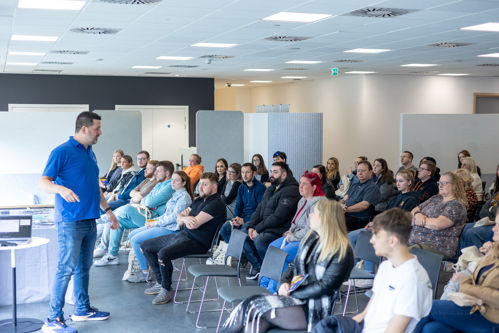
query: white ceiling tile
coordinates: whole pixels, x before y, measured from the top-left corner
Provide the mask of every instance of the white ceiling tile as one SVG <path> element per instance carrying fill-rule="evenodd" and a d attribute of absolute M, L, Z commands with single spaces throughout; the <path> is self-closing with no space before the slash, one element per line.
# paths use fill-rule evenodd
<path fill-rule="evenodd" d="M 461 1 L 443 5 L 437 7 L 438 10 L 441 10 L 453 12 L 472 13 L 484 11 L 492 9 L 496 9 L 499 8 L 499 3 L 496 1 L 480 1 L 474 0 L 472 1 Z"/>

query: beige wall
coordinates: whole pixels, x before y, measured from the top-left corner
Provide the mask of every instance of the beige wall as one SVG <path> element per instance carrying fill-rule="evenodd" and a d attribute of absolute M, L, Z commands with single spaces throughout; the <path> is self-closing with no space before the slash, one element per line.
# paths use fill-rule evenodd
<path fill-rule="evenodd" d="M 215 110 L 222 111 L 241 111 L 245 113 L 251 113 L 251 98 L 252 88 L 238 87 L 232 87 L 230 88 L 226 87 L 226 88 L 215 89 Z"/>

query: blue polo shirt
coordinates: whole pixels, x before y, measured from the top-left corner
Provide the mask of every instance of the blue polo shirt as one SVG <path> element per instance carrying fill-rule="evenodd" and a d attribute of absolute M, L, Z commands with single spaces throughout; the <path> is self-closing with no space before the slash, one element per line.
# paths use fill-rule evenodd
<path fill-rule="evenodd" d="M 345 205 L 348 207 L 352 206 L 363 201 L 367 201 L 374 207 L 379 201 L 381 197 L 380 191 L 372 179 L 369 179 L 363 183 L 358 182 L 351 185 L 347 192 L 348 198 L 349 199 L 345 201 Z M 360 219 L 364 221 L 369 220 L 370 210 L 369 208 L 361 212 L 351 213 L 347 213 L 347 215 Z"/>
<path fill-rule="evenodd" d="M 51 153 L 42 175 L 53 178 L 55 184 L 63 186 L 72 190 L 79 198 L 80 202 L 69 203 L 58 194 L 55 197 L 55 207 L 54 222 L 68 222 L 99 218 L 100 200 L 100 190 L 98 180 L 99 171 L 95 154 L 94 154 L 90 145 L 87 149 L 71 136 L 68 141 L 55 148 Z"/>

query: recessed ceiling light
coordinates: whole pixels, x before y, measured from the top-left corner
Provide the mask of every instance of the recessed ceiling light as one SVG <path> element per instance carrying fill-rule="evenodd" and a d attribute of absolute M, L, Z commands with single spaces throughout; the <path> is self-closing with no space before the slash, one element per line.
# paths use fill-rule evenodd
<path fill-rule="evenodd" d="M 190 46 L 193 47 L 201 47 L 218 48 L 228 48 L 233 47 L 239 45 L 237 44 L 219 43 L 197 43 Z"/>
<path fill-rule="evenodd" d="M 29 9 L 38 9 L 61 10 L 80 10 L 85 5 L 86 1 L 73 1 L 51 0 L 19 0 L 18 8 Z"/>
<path fill-rule="evenodd" d="M 243 86 L 245 86 L 245 84 L 231 84 L 232 87 Z M 228 84 L 227 84 L 224 86 L 228 86 Z"/>
<path fill-rule="evenodd" d="M 401 67 L 428 67 L 437 66 L 437 64 L 422 64 L 412 63 L 414 64 L 409 64 L 401 65 Z"/>
<path fill-rule="evenodd" d="M 262 20 L 273 21 L 299 22 L 309 23 L 332 17 L 332 15 L 328 14 L 317 14 L 303 13 L 283 12 L 278 13 L 262 19 Z"/>
<path fill-rule="evenodd" d="M 304 76 L 285 76 L 280 78 L 287 79 L 303 79 L 307 77 Z"/>
<path fill-rule="evenodd" d="M 39 64 L 37 63 L 28 63 L 12 62 L 8 62 L 5 64 L 9 65 L 22 66 L 35 66 Z"/>
<path fill-rule="evenodd" d="M 188 60 L 193 59 L 193 57 L 189 57 L 173 56 L 161 56 L 156 58 L 156 59 L 161 60 Z"/>
<path fill-rule="evenodd" d="M 20 52 L 10 51 L 9 50 L 8 55 L 13 55 L 30 56 L 43 56 L 47 53 L 39 52 Z"/>
<path fill-rule="evenodd" d="M 323 63 L 323 61 L 302 61 L 297 60 L 293 61 L 289 61 L 285 63 L 298 64 L 314 64 Z"/>
<path fill-rule="evenodd" d="M 374 71 L 351 71 L 347 72 L 344 73 L 348 74 L 372 74 L 377 72 Z"/>
<path fill-rule="evenodd" d="M 274 81 L 265 81 L 253 80 L 255 81 L 251 81 L 249 82 L 256 83 L 270 83 Z"/>
<path fill-rule="evenodd" d="M 45 41 L 50 42 L 57 41 L 58 37 L 52 36 L 39 36 L 21 35 L 12 35 L 12 38 L 10 39 L 17 41 Z"/>
<path fill-rule="evenodd" d="M 478 57 L 499 57 L 499 53 L 490 53 L 492 54 L 488 54 L 478 55 Z"/>
<path fill-rule="evenodd" d="M 481 31 L 499 32 L 499 23 L 491 22 L 487 23 L 478 25 L 461 28 L 461 30 Z"/>
<path fill-rule="evenodd" d="M 436 75 L 443 76 L 466 76 L 470 74 L 460 73 L 444 73 L 442 74 L 438 74 Z"/>
<path fill-rule="evenodd" d="M 380 53 L 384 52 L 391 51 L 390 49 L 369 49 L 357 48 L 359 49 L 355 49 L 344 51 L 342 52 L 349 53 L 366 53 L 371 54 Z"/>
<path fill-rule="evenodd" d="M 274 69 L 253 69 L 249 68 L 251 69 L 244 69 L 244 71 L 258 71 L 265 72 L 274 71 Z"/>
<path fill-rule="evenodd" d="M 158 69 L 163 67 L 161 66 L 134 66 L 131 68 L 142 69 Z"/>

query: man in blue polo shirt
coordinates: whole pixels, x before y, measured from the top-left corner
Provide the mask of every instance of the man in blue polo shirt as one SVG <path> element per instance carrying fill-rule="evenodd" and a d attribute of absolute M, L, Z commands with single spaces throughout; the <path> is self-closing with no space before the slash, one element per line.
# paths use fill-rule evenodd
<path fill-rule="evenodd" d="M 118 228 L 119 224 L 100 189 L 98 179 L 99 172 L 95 155 L 92 150 L 92 145 L 97 143 L 98 138 L 101 134 L 101 118 L 98 114 L 91 112 L 82 112 L 77 117 L 74 136 L 51 152 L 46 166 L 39 183 L 39 188 L 46 192 L 55 194 L 55 211 L 54 220 L 58 235 L 59 255 L 59 262 L 53 286 L 49 310 L 49 315 L 42 328 L 42 332 L 53 332 L 76 333 L 76 329 L 69 327 L 65 324 L 63 315 L 64 299 L 70 278 L 74 273 L 74 292 L 76 300 L 74 312 L 72 316 L 72 321 L 103 320 L 109 318 L 109 312 L 99 311 L 90 305 L 88 293 L 89 279 L 89 270 L 92 265 L 93 251 L 96 239 L 96 220 L 99 216 L 99 208 L 105 211 L 114 229 Z"/>
<path fill-rule="evenodd" d="M 356 176 L 360 182 L 352 184 L 344 197 L 340 202 L 345 214 L 345 220 L 348 232 L 356 230 L 365 227 L 369 221 L 370 214 L 375 205 L 379 202 L 381 195 L 380 191 L 372 179 L 373 168 L 370 162 L 362 160 L 358 163 Z"/>

